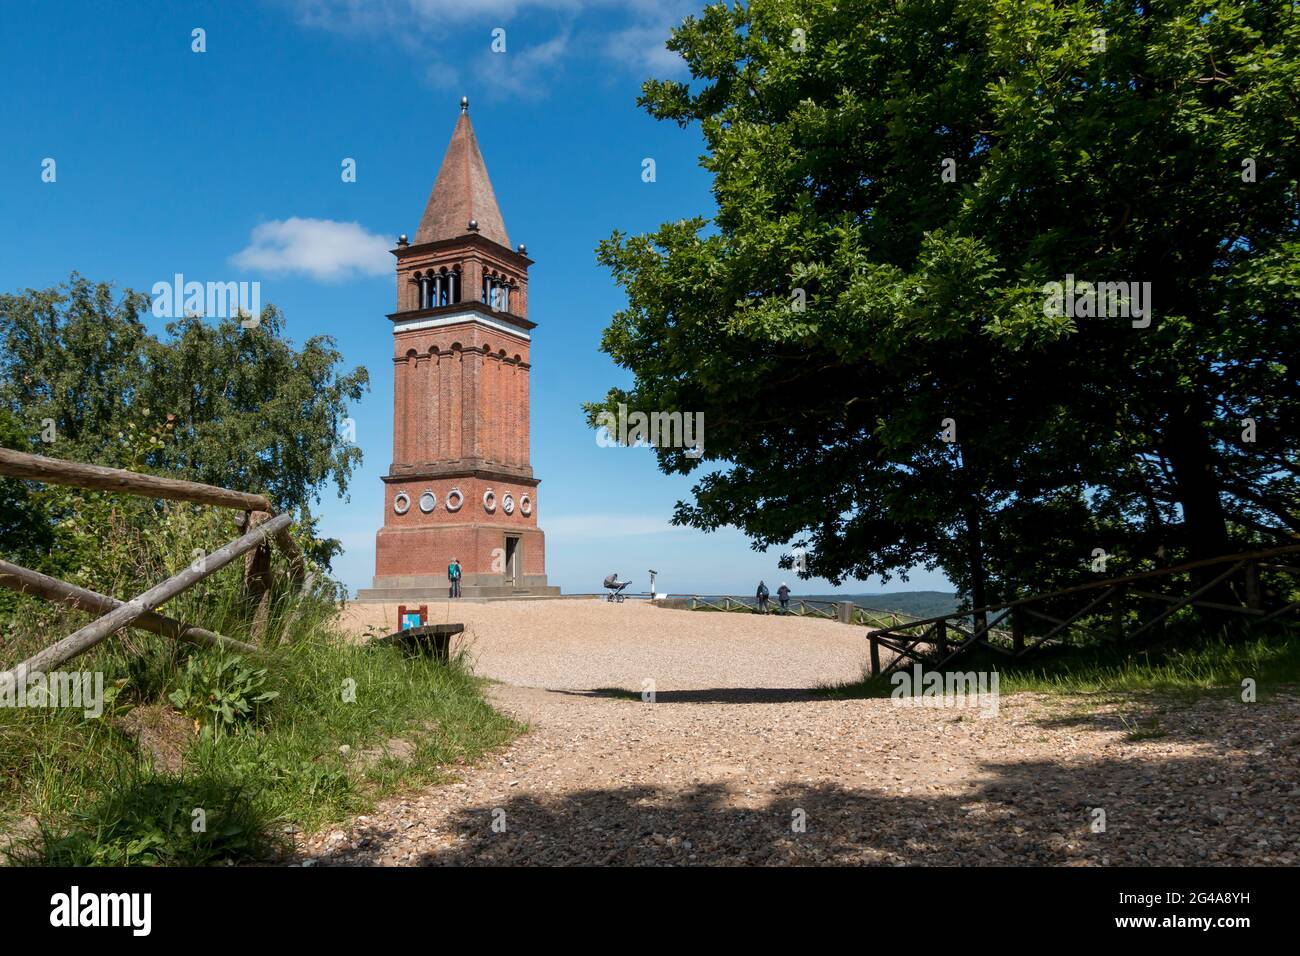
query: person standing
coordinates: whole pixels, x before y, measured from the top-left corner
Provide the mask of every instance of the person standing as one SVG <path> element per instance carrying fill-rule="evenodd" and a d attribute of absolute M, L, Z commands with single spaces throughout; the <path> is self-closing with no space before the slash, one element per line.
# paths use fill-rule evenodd
<path fill-rule="evenodd" d="M 757 606 L 758 613 L 764 614 L 768 613 L 768 604 L 769 592 L 767 587 L 761 579 L 756 592 Z"/>
<path fill-rule="evenodd" d="M 453 557 L 448 567 L 448 577 L 450 585 L 450 598 L 458 598 L 461 596 L 460 584 L 461 576 L 461 567 L 456 557 Z"/>
<path fill-rule="evenodd" d="M 777 593 L 780 606 L 782 612 L 787 612 L 790 598 L 790 590 L 787 584 L 783 582 L 778 589 Z"/>

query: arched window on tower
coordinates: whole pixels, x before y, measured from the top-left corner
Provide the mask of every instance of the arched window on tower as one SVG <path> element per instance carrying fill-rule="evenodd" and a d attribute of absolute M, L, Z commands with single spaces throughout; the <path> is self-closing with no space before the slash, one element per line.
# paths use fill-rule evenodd
<path fill-rule="evenodd" d="M 449 304 L 454 304 L 460 302 L 461 298 L 461 272 L 459 266 L 455 266 L 449 274 Z"/>
<path fill-rule="evenodd" d="M 481 292 L 480 301 L 496 311 L 509 311 L 509 287 L 508 280 L 502 275 L 493 273 L 484 277 Z"/>

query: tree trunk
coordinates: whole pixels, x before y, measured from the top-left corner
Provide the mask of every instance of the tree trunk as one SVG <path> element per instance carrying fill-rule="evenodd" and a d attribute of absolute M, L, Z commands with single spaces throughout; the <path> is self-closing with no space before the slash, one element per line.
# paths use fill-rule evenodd
<path fill-rule="evenodd" d="M 1229 553 L 1232 549 L 1215 466 L 1216 461 L 1207 431 L 1196 418 L 1192 409 L 1186 408 L 1171 413 L 1164 437 L 1163 449 L 1174 475 L 1177 497 L 1183 513 L 1185 542 L 1190 560 L 1206 559 Z"/>
<path fill-rule="evenodd" d="M 1164 451 L 1173 473 L 1176 493 L 1183 515 L 1184 542 L 1189 560 L 1201 560 L 1231 553 L 1234 549 L 1228 533 L 1227 518 L 1221 499 L 1219 478 L 1215 467 L 1217 463 L 1208 431 L 1201 423 L 1207 416 L 1199 416 L 1193 406 L 1172 411 L 1164 437 Z M 1233 621 L 1236 616 L 1209 608 L 1197 608 L 1197 615 L 1205 627 L 1215 630 Z M 1203 595 L 1203 600 L 1227 604 L 1241 603 L 1228 580 Z M 1219 572 L 1214 566 L 1192 572 L 1192 588 L 1206 583 Z"/>

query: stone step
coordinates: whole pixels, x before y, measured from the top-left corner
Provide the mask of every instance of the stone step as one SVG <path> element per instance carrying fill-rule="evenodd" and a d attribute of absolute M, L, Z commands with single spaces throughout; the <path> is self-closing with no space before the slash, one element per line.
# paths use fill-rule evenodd
<path fill-rule="evenodd" d="M 359 590 L 351 600 L 362 603 L 372 602 L 393 603 L 416 603 L 422 601 L 444 601 L 449 599 L 448 589 L 444 587 L 412 587 L 408 588 L 372 588 Z M 506 587 L 467 586 L 462 588 L 461 600 L 483 601 L 488 600 L 521 600 L 563 597 L 559 586 L 529 589 L 517 589 Z"/>

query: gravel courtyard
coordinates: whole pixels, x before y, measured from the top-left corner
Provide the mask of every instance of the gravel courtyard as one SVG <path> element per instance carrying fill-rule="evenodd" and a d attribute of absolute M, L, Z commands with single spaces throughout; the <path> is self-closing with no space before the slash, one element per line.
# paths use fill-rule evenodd
<path fill-rule="evenodd" d="M 1297 864 L 1300 855 L 1300 696 L 1279 694 L 1253 705 L 1229 697 L 1179 701 L 1137 698 L 1103 703 L 1026 694 L 1001 697 L 996 717 L 969 710 L 900 708 L 888 699 L 834 700 L 808 691 L 817 685 L 860 677 L 866 648 L 862 630 L 827 621 L 686 612 L 589 600 L 459 604 L 449 611 L 466 624 L 475 670 L 500 682 L 490 692 L 496 706 L 529 724 L 531 731 L 476 766 L 462 768 L 458 782 L 385 800 L 373 813 L 302 842 L 298 861 L 307 865 L 618 864 L 1028 864 L 1032 865 Z M 395 606 L 351 605 L 346 622 L 357 633 L 395 623 Z M 654 680 L 654 702 L 643 702 L 640 694 L 645 680 Z M 434 622 L 450 613 L 440 602 L 429 607 Z"/>
<path fill-rule="evenodd" d="M 861 679 L 867 648 L 864 629 L 820 619 L 679 611 L 652 607 L 643 601 L 609 602 L 595 599 L 479 602 L 428 602 L 430 623 L 465 622 L 467 633 L 453 647 L 466 647 L 477 673 L 508 684 L 555 689 L 623 688 L 640 691 L 644 679 L 654 680 L 660 690 L 724 688 L 808 688 L 820 683 Z M 397 629 L 396 604 L 349 604 L 343 622 L 350 632 L 363 633 L 367 626 L 387 634 Z"/>

